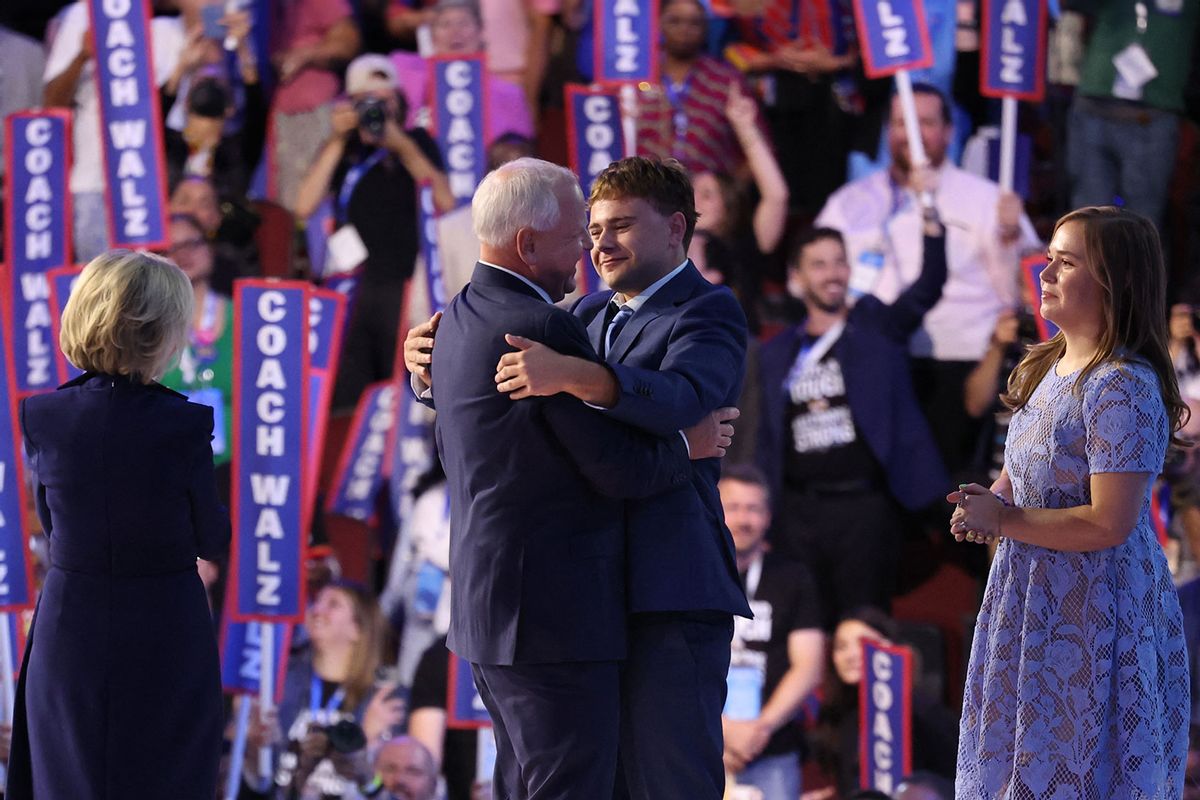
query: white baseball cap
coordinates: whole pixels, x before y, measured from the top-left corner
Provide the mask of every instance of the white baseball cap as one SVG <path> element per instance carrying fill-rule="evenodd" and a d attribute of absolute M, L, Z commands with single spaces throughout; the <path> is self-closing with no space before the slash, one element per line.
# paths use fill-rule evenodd
<path fill-rule="evenodd" d="M 352 95 L 375 90 L 395 90 L 399 84 L 396 68 L 389 57 L 378 54 L 365 54 L 357 57 L 348 66 L 345 75 L 345 92 Z"/>

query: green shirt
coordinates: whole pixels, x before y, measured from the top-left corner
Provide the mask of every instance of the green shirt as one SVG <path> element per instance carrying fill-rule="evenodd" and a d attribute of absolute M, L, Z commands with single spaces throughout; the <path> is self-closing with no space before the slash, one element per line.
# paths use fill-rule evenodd
<path fill-rule="evenodd" d="M 1079 10 L 1092 15 L 1093 32 L 1085 54 L 1079 90 L 1084 95 L 1102 98 L 1111 98 L 1117 71 L 1112 62 L 1113 57 L 1135 41 L 1140 42 L 1158 72 L 1157 76 L 1142 86 L 1141 102 L 1150 107 L 1180 113 L 1184 111 L 1183 93 L 1191 65 L 1191 52 L 1200 15 L 1200 0 L 1143 0 L 1147 10 L 1145 31 L 1139 35 L 1137 27 L 1136 0 L 1097 0 L 1089 3 L 1077 3 Z M 1179 8 L 1178 13 L 1164 13 L 1163 8 Z"/>
<path fill-rule="evenodd" d="M 231 314 L 232 306 L 228 299 L 211 292 L 218 318 L 222 320 L 222 329 L 218 339 L 208 344 L 202 331 L 193 330 L 189 343 L 184 349 L 176 366 L 166 373 L 160 381 L 164 386 L 188 395 L 193 402 L 205 402 L 216 399 L 215 392 L 220 394 L 220 409 L 214 409 L 214 417 L 219 421 L 223 433 L 214 436 L 214 464 L 220 465 L 228 462 L 231 457 L 233 354 L 233 322 Z M 225 446 L 222 452 L 216 452 L 221 443 Z"/>

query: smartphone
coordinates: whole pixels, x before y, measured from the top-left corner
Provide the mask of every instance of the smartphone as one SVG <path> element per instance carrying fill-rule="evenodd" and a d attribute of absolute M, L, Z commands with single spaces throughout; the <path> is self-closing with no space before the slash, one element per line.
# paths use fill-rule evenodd
<path fill-rule="evenodd" d="M 226 33 L 225 28 L 219 21 L 225 14 L 223 6 L 215 3 L 211 5 L 206 5 L 201 8 L 201 15 L 204 37 L 216 40 L 224 40 Z"/>

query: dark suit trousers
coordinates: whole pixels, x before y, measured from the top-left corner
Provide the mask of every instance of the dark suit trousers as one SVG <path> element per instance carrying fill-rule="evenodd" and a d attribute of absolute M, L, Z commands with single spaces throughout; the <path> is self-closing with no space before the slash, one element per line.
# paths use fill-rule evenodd
<path fill-rule="evenodd" d="M 724 791 L 723 742 L 721 714 L 725 702 L 733 625 L 731 616 L 714 612 L 638 613 L 630 617 L 629 654 L 622 671 L 621 700 L 621 765 L 625 786 L 619 787 L 616 796 L 644 800 L 686 799 L 691 800 L 721 800 Z"/>
<path fill-rule="evenodd" d="M 617 763 L 620 677 L 618 661 L 497 666 L 472 664 L 475 683 L 492 718 L 497 747 L 497 757 L 492 796 L 497 800 L 611 800 Z"/>

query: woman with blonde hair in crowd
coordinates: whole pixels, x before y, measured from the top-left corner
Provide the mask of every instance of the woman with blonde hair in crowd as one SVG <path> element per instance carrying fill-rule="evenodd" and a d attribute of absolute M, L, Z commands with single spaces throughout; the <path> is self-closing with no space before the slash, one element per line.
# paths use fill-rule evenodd
<path fill-rule="evenodd" d="M 20 406 L 21 427 L 31 467 L 37 510 L 49 542 L 49 565 L 18 681 L 7 798 L 189 798 L 209 800 L 215 795 L 221 744 L 222 703 L 216 640 L 196 560 L 221 558 L 229 542 L 229 520 L 216 495 L 211 447 L 213 412 L 156 383 L 184 345 L 192 317 L 192 286 L 177 265 L 154 255 L 118 250 L 99 255 L 85 267 L 61 317 L 61 346 L 69 361 L 87 372 L 54 392 L 27 398 Z"/>
<path fill-rule="evenodd" d="M 373 775 L 370 750 L 397 732 L 404 718 L 404 702 L 393 696 L 395 684 L 377 680 L 384 646 L 385 624 L 374 596 L 364 587 L 348 580 L 335 580 L 320 588 L 308 609 L 304 625 L 310 643 L 306 649 L 291 654 L 278 711 L 250 728 L 248 754 L 267 744 L 280 748 L 273 782 L 303 797 L 354 797 L 371 792 Z M 271 788 L 257 775 L 257 759 L 247 758 L 244 771 L 245 783 L 241 797 L 269 797 Z"/>
<path fill-rule="evenodd" d="M 1164 264 L 1155 225 L 1138 214 L 1111 206 L 1082 208 L 1065 215 L 1056 225 L 1041 278 L 1041 314 L 1061 331 L 1047 342 L 1032 347 L 1010 376 L 1004 401 L 1014 412 L 1008 431 L 1003 472 L 990 489 L 971 483 L 946 497 L 957 505 L 950 526 L 955 539 L 984 542 L 1000 538 L 975 629 L 960 728 L 956 798 L 1048 798 L 1179 797 L 1182 792 L 1190 716 L 1188 662 L 1179 599 L 1150 518 L 1151 484 L 1163 467 L 1165 450 L 1187 418 L 1168 351 Z"/>

